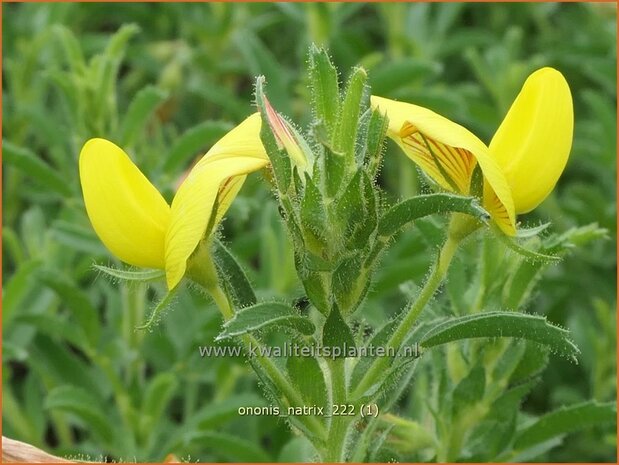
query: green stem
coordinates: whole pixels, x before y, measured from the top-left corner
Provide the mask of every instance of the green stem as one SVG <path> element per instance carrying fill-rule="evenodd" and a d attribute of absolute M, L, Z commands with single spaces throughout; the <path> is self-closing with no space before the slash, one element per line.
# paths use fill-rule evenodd
<path fill-rule="evenodd" d="M 263 356 L 256 356 L 255 360 L 271 379 L 292 406 L 303 407 L 304 401 L 288 380 L 270 358 Z M 234 312 L 228 298 L 225 293 L 218 284 L 211 285 L 206 288 L 216 304 L 226 321 L 230 319 L 234 316 Z M 320 438 L 326 438 L 326 432 L 323 425 L 313 416 L 306 416 L 304 417 L 298 417 L 300 421 L 306 423 L 306 425 L 314 434 Z M 251 335 L 245 335 L 241 337 L 244 347 L 253 346 L 257 348 L 256 352 L 261 354 L 260 347 L 260 343 L 256 338 Z"/>
<path fill-rule="evenodd" d="M 145 300 L 146 287 L 141 283 L 136 285 L 125 285 L 122 289 L 125 308 L 123 320 L 123 331 L 128 345 L 132 351 L 139 352 L 143 337 L 143 332 L 135 330 L 144 318 L 144 312 L 145 308 L 144 304 Z M 144 376 L 144 365 L 142 357 L 134 357 L 134 360 L 126 367 L 125 376 L 125 380 L 126 384 L 130 384 L 134 380 L 141 384 Z"/>
<path fill-rule="evenodd" d="M 417 299 L 406 314 L 389 340 L 386 345 L 386 353 L 393 351 L 397 353 L 401 345 L 405 340 L 423 310 L 442 282 L 460 241 L 460 237 L 449 235 L 438 256 L 437 262 L 422 289 Z M 376 359 L 361 380 L 354 392 L 352 397 L 357 398 L 361 397 L 366 390 L 375 383 L 378 378 L 384 375 L 385 369 L 389 367 L 390 359 L 387 357 L 381 357 Z"/>
<path fill-rule="evenodd" d="M 347 413 L 347 392 L 345 374 L 345 358 L 338 358 L 333 360 L 329 360 L 329 365 L 331 373 L 332 406 L 331 413 L 331 421 L 324 459 L 325 462 L 337 463 L 346 461 L 345 453 L 346 451 L 346 440 L 348 425 L 352 417 L 344 415 Z M 333 415 L 337 408 L 338 415 Z"/>

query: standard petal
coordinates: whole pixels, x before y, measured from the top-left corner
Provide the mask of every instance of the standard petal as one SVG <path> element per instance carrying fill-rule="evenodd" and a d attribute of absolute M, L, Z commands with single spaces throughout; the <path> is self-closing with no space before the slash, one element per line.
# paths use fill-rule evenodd
<path fill-rule="evenodd" d="M 239 157 L 249 157 L 261 159 L 268 162 L 268 157 L 260 139 L 261 121 L 260 113 L 256 112 L 251 115 L 221 138 L 198 162 L 196 166 L 222 158 Z"/>
<path fill-rule="evenodd" d="M 555 69 L 546 67 L 538 70 L 529 76 L 490 143 L 490 152 L 502 169 L 511 188 L 515 207 L 517 213 L 524 213 L 533 209 L 543 201 L 553 189 L 566 165 L 571 147 L 573 130 L 573 107 L 570 89 L 563 75 Z"/>
<path fill-rule="evenodd" d="M 444 189 L 464 194 L 469 194 L 471 176 L 476 163 L 479 164 L 487 184 L 488 197 L 496 196 L 497 203 L 493 201 L 493 215 L 503 230 L 512 236 L 515 232 L 515 214 L 509 186 L 497 163 L 493 160 L 487 146 L 466 128 L 428 109 L 415 105 L 372 96 L 371 101 L 372 107 L 384 112 L 389 118 L 388 134 L 418 166 Z"/>
<path fill-rule="evenodd" d="M 97 137 L 86 142 L 81 151 L 79 161 L 80 179 L 87 213 L 96 232 L 107 248 L 119 259 L 129 264 L 141 267 L 164 268 L 164 252 L 165 234 L 170 218 L 170 208 L 159 192 L 133 163 L 123 150 L 111 142 Z"/>
<path fill-rule="evenodd" d="M 168 287 L 172 289 L 180 282 L 186 271 L 187 261 L 202 239 L 210 234 L 240 189 L 246 174 L 263 168 L 269 161 L 258 157 L 235 156 L 219 157 L 208 162 L 199 162 L 180 187 L 172 203 L 170 224 L 166 237 L 165 262 Z"/>
<path fill-rule="evenodd" d="M 260 139 L 261 118 L 259 113 L 254 113 L 220 139 L 196 164 L 179 188 L 172 203 L 170 224 L 166 236 L 165 257 L 167 282 L 170 289 L 176 286 L 185 274 L 188 259 L 199 244 L 200 240 L 208 236 L 221 219 L 242 186 L 247 174 L 262 168 L 270 162 Z"/>

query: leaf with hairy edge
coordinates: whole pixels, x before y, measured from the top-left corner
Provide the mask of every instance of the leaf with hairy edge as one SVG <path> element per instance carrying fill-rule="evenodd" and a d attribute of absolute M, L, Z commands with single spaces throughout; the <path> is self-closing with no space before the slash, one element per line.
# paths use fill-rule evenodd
<path fill-rule="evenodd" d="M 111 277 L 127 281 L 144 282 L 150 282 L 159 280 L 165 278 L 165 272 L 162 270 L 153 269 L 139 270 L 124 270 L 119 268 L 115 268 L 102 265 L 95 265 L 92 266 L 97 270 Z"/>
<path fill-rule="evenodd" d="M 561 260 L 561 257 L 553 255 L 549 255 L 533 251 L 520 246 L 514 239 L 505 235 L 497 226 L 493 224 L 492 227 L 496 237 L 509 249 L 527 259 L 535 261 L 548 262 L 555 262 Z"/>
<path fill-rule="evenodd" d="M 533 315 L 510 312 L 498 312 L 488 312 L 449 319 L 438 324 L 427 331 L 421 339 L 420 344 L 423 348 L 428 348 L 454 341 L 464 339 L 488 337 L 512 337 L 530 340 L 548 346 L 553 350 L 562 355 L 574 359 L 580 351 L 569 338 L 569 331 L 550 324 L 544 317 Z"/>
<path fill-rule="evenodd" d="M 432 214 L 450 212 L 458 212 L 468 214 L 475 217 L 484 222 L 490 218 L 489 214 L 481 207 L 476 199 L 472 197 L 464 197 L 452 194 L 438 193 L 418 196 L 405 200 L 391 207 L 379 221 L 378 232 L 380 236 L 389 236 L 395 233 L 401 228 L 408 223 L 415 220 Z"/>
<path fill-rule="evenodd" d="M 309 60 L 309 70 L 312 94 L 313 105 L 316 110 L 316 118 L 323 122 L 328 131 L 330 136 L 337 121 L 340 110 L 339 101 L 339 87 L 337 71 L 330 60 L 328 54 L 325 50 L 312 45 L 310 49 Z"/>
<path fill-rule="evenodd" d="M 221 279 L 223 280 L 227 291 L 234 301 L 237 306 L 241 308 L 256 304 L 256 297 L 253 289 L 243 269 L 236 259 L 232 254 L 219 240 L 214 240 L 213 257 Z"/>
<path fill-rule="evenodd" d="M 216 340 L 220 340 L 252 332 L 274 326 L 287 327 L 296 330 L 302 334 L 309 335 L 315 331 L 315 326 L 309 319 L 301 315 L 294 309 L 288 305 L 276 302 L 266 302 L 251 306 L 237 312 L 232 319 L 225 323 L 223 331 L 217 336 Z"/>

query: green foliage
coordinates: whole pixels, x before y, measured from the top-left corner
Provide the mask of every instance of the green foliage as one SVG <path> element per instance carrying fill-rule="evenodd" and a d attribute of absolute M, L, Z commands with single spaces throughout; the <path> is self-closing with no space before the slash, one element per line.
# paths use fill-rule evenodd
<path fill-rule="evenodd" d="M 311 321 L 297 313 L 294 309 L 287 305 L 274 302 L 265 302 L 244 308 L 236 313 L 233 318 L 224 324 L 224 328 L 217 338 L 219 340 L 228 338 L 275 326 L 294 329 L 298 331 L 302 334 L 310 335 L 316 330 Z"/>
<path fill-rule="evenodd" d="M 428 348 L 458 340 L 472 338 L 495 337 L 512 337 L 530 340 L 547 345 L 559 354 L 570 357 L 574 359 L 579 352 L 577 348 L 569 338 L 567 331 L 548 323 L 545 318 L 533 315 L 509 312 L 485 312 L 480 314 L 468 315 L 443 321 L 432 327 L 421 337 L 420 344 L 424 347 Z"/>
<path fill-rule="evenodd" d="M 420 343 L 434 325 L 445 340 L 414 359 L 397 357 L 388 364 L 380 381 L 362 394 L 379 405 L 381 416 L 352 423 L 348 443 L 357 447 L 349 459 L 393 461 L 615 461 L 616 335 L 616 6 L 609 4 L 340 3 L 138 4 L 23 3 L 3 6 L 3 434 L 61 455 L 110 460 L 162 461 L 170 452 L 187 461 L 306 461 L 319 459 L 322 445 L 298 418 L 239 415 L 239 407 L 280 405 L 269 374 L 237 357 L 201 357 L 197 347 L 212 344 L 223 329 L 215 305 L 191 285 L 167 295 L 162 272 L 126 269 L 100 244 L 85 214 L 78 177 L 79 148 L 91 137 L 106 137 L 123 147 L 169 201 L 186 169 L 229 129 L 251 113 L 255 76 L 264 74 L 268 85 L 256 88 L 259 105 L 265 92 L 274 109 L 299 124 L 290 126 L 313 159 L 307 172 L 296 168 L 263 124 L 263 140 L 270 155 L 282 222 L 269 184 L 252 175 L 231 207 L 212 252 L 223 285 L 239 313 L 222 331 L 250 332 L 268 345 L 291 341 L 311 345 L 340 325 L 333 341 L 352 340 L 357 348 L 385 345 L 400 320 L 395 316 L 417 296 L 447 229 L 447 213 L 457 211 L 485 219 L 486 213 L 471 199 L 434 192 L 394 143 L 384 143 L 388 120 L 367 108 L 368 92 L 429 107 L 472 130 L 488 143 L 528 73 L 543 65 L 561 69 L 572 89 L 576 116 L 573 148 L 568 165 L 553 194 L 536 210 L 522 217 L 517 239 L 505 245 L 481 230 L 461 245 L 441 289 L 428 304 L 406 344 Z M 307 404 L 327 404 L 331 373 L 318 358 L 291 358 L 275 365 Z M 375 360 L 368 356 L 345 360 L 349 387 L 355 387 Z M 577 357 L 578 365 L 551 352 L 558 350 Z M 153 317 L 149 332 L 135 330 Z"/>

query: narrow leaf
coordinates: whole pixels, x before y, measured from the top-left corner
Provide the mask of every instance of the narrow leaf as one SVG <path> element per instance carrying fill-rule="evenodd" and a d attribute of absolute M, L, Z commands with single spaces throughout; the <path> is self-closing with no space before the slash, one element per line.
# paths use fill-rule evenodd
<path fill-rule="evenodd" d="M 97 270 L 113 278 L 127 281 L 144 282 L 150 282 L 159 280 L 165 278 L 165 271 L 156 269 L 135 270 L 115 268 L 96 264 L 92 266 Z"/>
<path fill-rule="evenodd" d="M 380 236 L 389 236 L 395 233 L 406 224 L 422 217 L 437 213 L 454 212 L 458 212 L 468 214 L 477 218 L 481 221 L 488 221 L 490 217 L 488 213 L 481 207 L 476 199 L 472 197 L 464 197 L 451 194 L 440 193 L 418 196 L 405 200 L 390 208 L 379 221 L 378 232 Z"/>
<path fill-rule="evenodd" d="M 70 185 L 65 178 L 40 157 L 28 149 L 17 146 L 10 142 L 3 140 L 2 146 L 3 162 L 10 166 L 15 167 L 28 177 L 32 178 L 40 184 L 63 196 L 70 196 L 72 192 Z"/>
<path fill-rule="evenodd" d="M 288 305 L 276 302 L 265 302 L 244 308 L 236 313 L 233 318 L 225 323 L 223 331 L 217 336 L 216 340 L 220 340 L 276 326 L 289 328 L 300 332 L 301 334 L 308 335 L 312 334 L 315 330 L 314 324 L 307 318 L 301 315 L 294 309 Z"/>
<path fill-rule="evenodd" d="M 503 232 L 499 230 L 497 226 L 493 224 L 492 227 L 496 237 L 500 239 L 505 246 L 514 252 L 528 260 L 547 262 L 557 261 L 561 260 L 561 257 L 553 255 L 544 254 L 527 249 L 519 245 L 515 240 L 510 237 L 506 236 Z"/>
<path fill-rule="evenodd" d="M 256 304 L 256 297 L 253 289 L 243 269 L 238 261 L 232 254 L 219 240 L 215 240 L 212 252 L 215 263 L 220 277 L 224 282 L 227 292 L 233 299 L 235 304 L 240 308 L 250 306 Z"/>
<path fill-rule="evenodd" d="M 312 45 L 310 50 L 309 59 L 309 71 L 310 87 L 312 91 L 313 107 L 316 113 L 316 118 L 323 123 L 327 130 L 329 137 L 331 137 L 334 127 L 338 119 L 339 111 L 339 87 L 337 71 L 331 62 L 327 52 L 325 50 Z"/>
<path fill-rule="evenodd" d="M 512 337 L 530 340 L 548 346 L 559 354 L 575 359 L 579 350 L 569 338 L 569 331 L 548 323 L 544 317 L 533 315 L 510 312 L 488 312 L 449 319 L 438 324 L 425 333 L 422 337 L 420 343 L 425 349 L 457 340 L 487 337 Z"/>
<path fill-rule="evenodd" d="M 365 86 L 367 79 L 367 72 L 362 67 L 356 67 L 352 72 L 342 104 L 341 114 L 339 118 L 339 123 L 332 142 L 336 152 L 344 154 L 347 160 L 351 160 L 354 155 L 359 116 L 364 96 Z"/>
<path fill-rule="evenodd" d="M 120 142 L 121 146 L 128 146 L 134 143 L 140 131 L 142 131 L 151 115 L 158 106 L 166 97 L 166 93 L 159 89 L 153 86 L 147 86 L 140 90 L 136 95 L 131 102 L 121 125 L 121 131 Z"/>
<path fill-rule="evenodd" d="M 608 403 L 599 403 L 595 401 L 588 401 L 588 402 L 561 408 L 545 415 L 540 418 L 534 423 L 519 433 L 516 437 L 514 448 L 521 450 L 529 448 L 544 442 L 555 437 L 586 428 L 606 424 L 610 424 L 616 421 L 616 405 L 614 402 Z"/>
<path fill-rule="evenodd" d="M 107 443 L 112 442 L 114 435 L 114 428 L 112 424 L 111 419 L 103 410 L 95 398 L 84 389 L 73 386 L 66 385 L 58 387 L 51 391 L 45 401 L 45 409 L 58 410 L 72 413 L 81 419 L 88 428 Z"/>
<path fill-rule="evenodd" d="M 176 294 L 180 286 L 176 286 L 168 292 L 164 297 L 155 307 L 152 311 L 150 316 L 148 320 L 143 324 L 136 327 L 137 330 L 151 329 L 152 325 L 158 322 L 158 318 L 161 312 L 169 306 Z"/>

